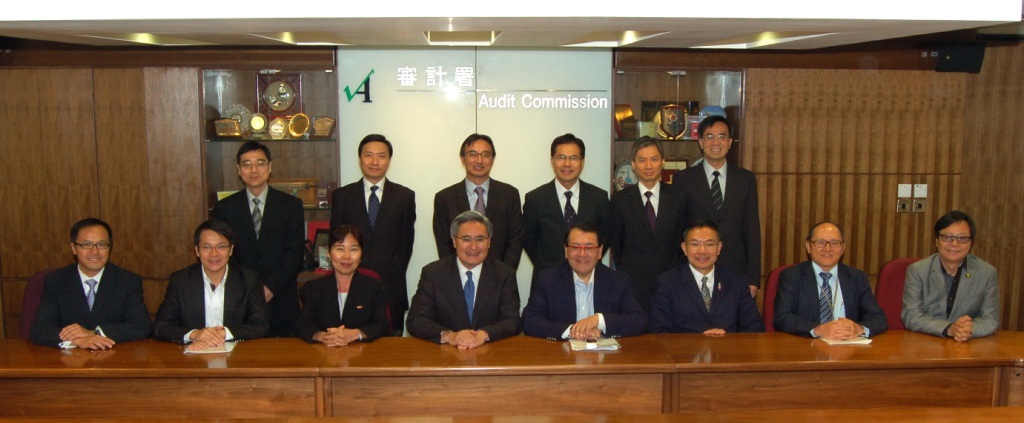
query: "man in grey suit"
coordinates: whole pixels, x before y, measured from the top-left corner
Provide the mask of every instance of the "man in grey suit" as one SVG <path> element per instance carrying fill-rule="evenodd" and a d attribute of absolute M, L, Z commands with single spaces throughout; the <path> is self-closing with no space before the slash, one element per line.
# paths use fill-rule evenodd
<path fill-rule="evenodd" d="M 936 336 L 949 337 L 961 342 L 969 339 L 991 335 L 999 328 L 999 286 L 996 269 L 992 265 L 969 253 L 975 242 L 976 230 L 975 223 L 967 214 L 960 211 L 951 211 L 939 218 L 934 227 L 935 241 L 938 253 L 911 265 L 907 269 L 901 317 L 907 330 L 931 334 Z"/>
<path fill-rule="evenodd" d="M 600 239 L 607 239 L 610 224 L 608 195 L 606 191 L 581 180 L 580 175 L 584 167 L 586 148 L 584 142 L 570 133 L 555 138 L 550 146 L 551 164 L 556 178 L 527 193 L 523 207 L 524 236 L 523 245 L 534 266 L 534 276 L 541 271 L 555 267 L 565 260 L 564 240 L 569 228 L 578 223 L 588 223 L 598 226 Z"/>
<path fill-rule="evenodd" d="M 733 141 L 733 133 L 731 123 L 723 116 L 709 116 L 698 125 L 699 143 L 705 158 L 701 165 L 681 170 L 674 177 L 672 187 L 684 193 L 687 200 L 687 221 L 706 220 L 715 221 L 720 231 L 723 248 L 719 257 L 719 264 L 741 276 L 749 286 L 751 296 L 756 296 L 760 284 L 761 258 L 761 240 L 757 193 L 755 175 L 747 169 L 728 165 L 726 158 Z"/>

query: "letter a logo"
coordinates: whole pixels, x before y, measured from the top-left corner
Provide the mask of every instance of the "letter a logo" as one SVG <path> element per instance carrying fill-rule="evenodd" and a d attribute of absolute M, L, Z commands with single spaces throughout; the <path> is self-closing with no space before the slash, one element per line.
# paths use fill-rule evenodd
<path fill-rule="evenodd" d="M 344 90 L 348 101 L 351 102 L 354 97 L 359 94 L 363 94 L 364 99 L 363 102 L 366 103 L 371 103 L 370 78 L 374 73 L 374 70 L 371 70 L 362 81 L 356 88 L 354 92 L 347 85 Z"/>

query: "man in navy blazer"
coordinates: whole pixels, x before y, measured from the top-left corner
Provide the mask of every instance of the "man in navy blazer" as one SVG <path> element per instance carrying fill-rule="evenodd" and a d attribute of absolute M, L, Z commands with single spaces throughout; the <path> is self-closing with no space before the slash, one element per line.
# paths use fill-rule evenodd
<path fill-rule="evenodd" d="M 664 154 L 662 145 L 658 140 L 648 137 L 640 137 L 632 147 L 632 165 L 639 182 L 614 194 L 611 199 L 612 219 L 609 242 L 613 260 L 617 270 L 627 273 L 630 277 L 634 293 L 642 307 L 649 311 L 656 276 L 678 265 L 681 260 L 679 246 L 683 239 L 686 199 L 681 192 L 671 189 L 661 182 Z"/>
<path fill-rule="evenodd" d="M 519 191 L 510 185 L 493 179 L 489 176 L 496 154 L 492 139 L 488 135 L 470 134 L 460 146 L 461 161 L 466 171 L 466 179 L 438 192 L 434 197 L 433 230 L 439 258 L 444 258 L 455 255 L 456 249 L 452 244 L 449 229 L 456 216 L 467 210 L 474 210 L 487 217 L 493 226 L 493 236 L 490 241 L 489 257 L 503 262 L 514 268 L 518 267 L 522 253 L 523 223 Z"/>
<path fill-rule="evenodd" d="M 606 191 L 579 179 L 585 163 L 585 143 L 569 132 L 554 139 L 550 147 L 551 163 L 556 179 L 527 193 L 523 207 L 523 219 L 525 230 L 523 238 L 523 247 L 533 263 L 535 277 L 540 271 L 556 267 L 566 259 L 563 242 L 570 227 L 577 223 L 591 223 L 599 228 L 600 239 L 607 239 L 610 223 L 608 195 Z"/>
<path fill-rule="evenodd" d="M 652 304 L 649 333 L 701 333 L 712 336 L 736 332 L 764 332 L 764 325 L 744 280 L 724 267 L 717 264 L 720 251 L 724 246 L 720 238 L 717 225 L 712 220 L 698 220 L 688 226 L 684 232 L 686 240 L 680 245 L 689 262 L 659 275 Z"/>
<path fill-rule="evenodd" d="M 519 297 L 515 271 L 509 265 L 489 257 L 490 240 L 493 232 L 490 220 L 475 211 L 467 211 L 458 215 L 451 224 L 450 236 L 456 248 L 456 255 L 447 257 L 424 266 L 417 290 L 412 299 L 407 321 L 407 329 L 412 336 L 454 346 L 463 349 L 476 348 L 486 342 L 495 341 L 518 334 L 521 327 L 519 312 Z"/>
<path fill-rule="evenodd" d="M 706 219 L 714 221 L 720 230 L 723 244 L 718 263 L 736 273 L 737 277 L 743 278 L 749 286 L 751 296 L 756 296 L 760 283 L 761 259 L 761 239 L 757 192 L 755 175 L 748 170 L 728 164 L 726 158 L 733 140 L 731 123 L 722 116 L 710 116 L 699 123 L 698 132 L 701 136 L 699 143 L 705 158 L 700 165 L 678 171 L 674 177 L 672 187 L 682 192 L 687 199 L 687 221 Z"/>
<path fill-rule="evenodd" d="M 775 316 L 773 324 L 777 330 L 807 337 L 819 337 L 836 340 L 845 340 L 861 336 L 866 337 L 876 336 L 887 330 L 887 319 L 872 293 L 866 275 L 861 271 L 839 263 L 844 251 L 844 239 L 842 229 L 834 223 L 825 221 L 812 226 L 805 244 L 811 259 L 781 272 L 775 304 Z"/>
<path fill-rule="evenodd" d="M 199 347 L 211 347 L 223 345 L 224 341 L 254 339 L 266 336 L 269 328 L 262 282 L 256 272 L 237 266 L 229 266 L 228 262 L 233 250 L 234 233 L 227 224 L 218 220 L 208 220 L 197 227 L 194 234 L 194 247 L 200 263 L 191 265 L 172 274 L 162 303 L 159 308 L 153 325 L 154 337 L 164 341 L 187 344 L 195 343 Z"/>
<path fill-rule="evenodd" d="M 388 318 L 392 335 L 402 336 L 405 312 L 408 308 L 407 271 L 413 248 L 416 215 L 415 192 L 386 178 L 393 152 L 393 145 L 384 135 L 370 134 L 363 138 L 358 147 L 360 169 L 363 175 L 360 180 L 335 190 L 332 195 L 331 230 L 346 224 L 358 227 L 363 235 L 362 256 L 361 266 L 374 271 L 381 277 L 388 300 Z M 376 210 L 375 220 L 371 221 L 370 210 Z"/>
<path fill-rule="evenodd" d="M 523 330 L 526 335 L 551 339 L 586 338 L 633 336 L 645 333 L 646 319 L 644 311 L 634 297 L 627 275 L 613 270 L 600 263 L 603 248 L 596 225 L 584 222 L 575 224 L 566 235 L 564 242 L 564 252 L 567 262 L 539 273 L 531 291 L 529 300 L 522 314 Z"/>
<path fill-rule="evenodd" d="M 267 303 L 271 337 L 291 337 L 294 323 L 299 313 L 299 306 L 297 290 L 297 275 L 302 270 L 305 224 L 302 202 L 298 198 L 270 187 L 268 183 L 272 170 L 270 149 L 257 141 L 248 141 L 239 148 L 236 158 L 239 175 L 245 185 L 244 189 L 218 202 L 213 209 L 212 217 L 230 225 L 236 237 L 231 263 L 259 272 L 265 286 L 264 293 Z"/>
<path fill-rule="evenodd" d="M 111 348 L 116 343 L 146 338 L 150 331 L 149 316 L 144 303 L 142 286 L 140 277 L 109 262 L 109 257 L 112 246 L 112 232 L 108 223 L 96 218 L 87 218 L 73 224 L 70 232 L 71 250 L 76 259 L 76 263 L 57 270 L 46 276 L 39 309 L 30 331 L 31 340 L 38 345 L 65 348 L 77 347 L 98 350 Z"/>

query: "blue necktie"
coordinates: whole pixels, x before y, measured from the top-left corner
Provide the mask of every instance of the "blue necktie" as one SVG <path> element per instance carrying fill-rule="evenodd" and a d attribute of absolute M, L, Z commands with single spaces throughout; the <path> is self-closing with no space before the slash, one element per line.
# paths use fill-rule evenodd
<path fill-rule="evenodd" d="M 822 280 L 821 290 L 819 298 L 820 318 L 820 323 L 827 323 L 833 320 L 832 295 L 832 291 L 828 283 L 828 282 L 832 275 L 826 272 L 818 273 Z"/>
<path fill-rule="evenodd" d="M 473 280 L 472 271 L 466 271 L 467 279 L 466 283 L 464 287 L 464 295 L 466 303 L 469 316 L 470 323 L 472 324 L 473 318 L 474 302 L 475 292 L 475 286 Z"/>
<path fill-rule="evenodd" d="M 368 205 L 368 214 L 371 228 L 375 228 L 376 223 L 380 207 L 380 203 L 379 198 L 376 193 L 379 187 L 375 186 L 371 186 L 371 194 L 369 198 Z"/>

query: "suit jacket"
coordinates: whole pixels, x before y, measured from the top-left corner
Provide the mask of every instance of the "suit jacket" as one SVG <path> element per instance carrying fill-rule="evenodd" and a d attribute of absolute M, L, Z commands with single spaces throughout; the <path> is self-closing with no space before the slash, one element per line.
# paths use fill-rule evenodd
<path fill-rule="evenodd" d="M 202 265 L 197 263 L 172 273 L 163 301 L 157 312 L 153 326 L 154 338 L 175 343 L 183 343 L 184 336 L 192 330 L 206 328 L 205 287 Z M 225 290 L 223 317 L 223 326 L 230 330 L 235 341 L 260 338 L 267 335 L 269 327 L 262 282 L 256 272 L 236 266 L 229 266 L 226 280 L 223 286 Z"/>
<path fill-rule="evenodd" d="M 783 271 L 780 275 L 777 294 L 774 305 L 776 314 L 773 323 L 776 330 L 803 336 L 810 337 L 810 331 L 820 325 L 819 297 L 816 277 L 810 261 L 806 261 Z M 861 271 L 842 264 L 838 264 L 838 281 L 842 293 L 846 318 L 851 320 L 870 330 L 870 336 L 874 337 L 884 332 L 887 328 L 887 322 L 884 313 L 875 300 L 865 274 Z"/>
<path fill-rule="evenodd" d="M 361 266 L 375 271 L 381 276 L 386 294 L 392 306 L 393 314 L 400 317 L 395 321 L 400 323 L 402 314 L 408 309 L 407 279 L 406 274 L 413 250 L 414 232 L 414 225 L 416 218 L 415 192 L 385 178 L 376 227 L 371 229 L 364 192 L 363 178 L 356 182 L 337 189 L 332 193 L 331 229 L 347 224 L 358 227 L 364 235 Z"/>
<path fill-rule="evenodd" d="M 576 322 L 576 297 L 572 270 L 568 263 L 563 263 L 557 267 L 540 272 L 530 294 L 529 300 L 522 314 L 523 330 L 526 335 L 552 339 L 562 339 L 562 335 L 570 325 Z M 627 275 L 613 270 L 602 264 L 598 264 L 594 270 L 593 287 L 594 312 L 603 314 L 607 331 L 605 335 L 610 337 L 633 336 L 643 334 L 646 328 L 646 319 L 644 311 L 634 297 Z"/>
<path fill-rule="evenodd" d="M 518 190 L 510 185 L 491 178 L 490 183 L 490 192 L 487 193 L 486 216 L 492 223 L 494 230 L 488 255 L 517 269 L 521 257 L 522 247 L 523 225 L 520 198 Z M 445 258 L 456 255 L 450 232 L 451 224 L 457 215 L 471 209 L 465 187 L 465 179 L 438 192 L 434 198 L 433 230 L 439 258 Z"/>
<path fill-rule="evenodd" d="M 760 286 L 761 258 L 761 238 L 755 175 L 748 170 L 732 165 L 727 166 L 727 181 L 722 208 L 716 211 L 712 201 L 710 186 L 707 180 L 703 165 L 681 170 L 675 174 L 672 187 L 683 192 L 687 200 L 687 222 L 702 219 L 708 219 L 717 223 L 723 246 L 717 262 L 719 267 L 726 267 L 745 279 L 748 285 Z"/>
<path fill-rule="evenodd" d="M 506 264 L 490 257 L 486 258 L 476 288 L 476 294 L 472 324 L 469 318 L 458 268 L 456 264 L 457 257 L 453 255 L 424 266 L 417 290 L 412 299 L 407 321 L 407 328 L 410 334 L 419 338 L 440 342 L 440 333 L 445 330 L 457 331 L 466 329 L 485 330 L 492 342 L 518 334 L 521 329 L 519 313 L 520 302 L 515 271 Z"/>
<path fill-rule="evenodd" d="M 567 231 L 560 199 L 566 190 L 557 190 L 553 181 L 540 186 L 526 194 L 523 206 L 523 221 L 525 229 L 523 239 L 523 247 L 533 263 L 535 276 L 541 270 L 552 268 L 565 261 L 564 239 Z M 595 224 L 600 230 L 600 239 L 607 244 L 608 230 L 611 224 L 608 195 L 606 191 L 580 180 L 579 185 L 579 206 L 577 210 L 577 222 L 585 222 Z"/>
<path fill-rule="evenodd" d="M 386 334 L 390 327 L 387 314 L 387 298 L 384 286 L 381 281 L 357 272 L 353 276 L 346 301 L 343 318 L 339 308 L 337 284 L 333 273 L 306 283 L 299 292 L 303 303 L 303 308 L 296 325 L 296 336 L 311 343 L 315 342 L 312 337 L 317 333 L 343 325 L 347 328 L 361 330 L 365 336 L 363 341 L 368 342 L 376 339 Z"/>
<path fill-rule="evenodd" d="M 272 336 L 291 336 L 294 321 L 299 312 L 297 289 L 297 275 L 302 270 L 305 226 L 302 202 L 298 198 L 267 186 L 267 198 L 262 210 L 261 234 L 257 240 L 245 188 L 218 202 L 212 213 L 212 217 L 223 221 L 230 225 L 235 233 L 234 253 L 231 258 L 231 264 L 257 271 L 266 287 L 274 294 L 267 306 Z"/>
<path fill-rule="evenodd" d="M 38 345 L 58 347 L 61 342 L 59 334 L 64 327 L 73 324 L 78 324 L 87 329 L 101 328 L 105 335 L 116 342 L 125 342 L 148 337 L 150 332 L 150 320 L 143 298 L 143 290 L 140 277 L 108 261 L 97 289 L 92 310 L 89 309 L 85 294 L 76 263 L 57 270 L 46 277 L 38 311 L 30 331 L 31 340 Z"/>
<path fill-rule="evenodd" d="M 683 232 L 686 224 L 685 211 L 687 200 L 680 192 L 672 189 L 666 184 L 661 185 L 655 232 L 650 227 L 638 185 L 628 187 L 614 194 L 611 200 L 612 227 L 609 243 L 617 269 L 629 274 L 637 299 L 645 309 L 649 310 L 656 276 L 681 263 Z"/>
<path fill-rule="evenodd" d="M 973 324 L 973 338 L 991 335 L 999 328 L 999 286 L 996 267 L 969 253 L 966 259 L 966 268 L 959 283 L 956 296 L 950 315 L 946 317 L 946 303 L 947 293 L 943 275 L 944 271 L 938 254 L 934 254 L 930 257 L 912 264 L 907 269 L 903 298 L 903 308 L 901 316 L 907 330 L 942 336 L 944 330 L 959 317 L 966 315 L 971 317 Z"/>
<path fill-rule="evenodd" d="M 689 264 L 682 264 L 658 276 L 656 289 L 652 301 L 649 333 L 701 333 L 712 328 L 723 329 L 728 333 L 743 332 L 764 332 L 764 325 L 754 300 L 750 295 L 745 280 L 723 267 L 715 265 L 710 311 L 706 307 L 701 293 Z"/>

